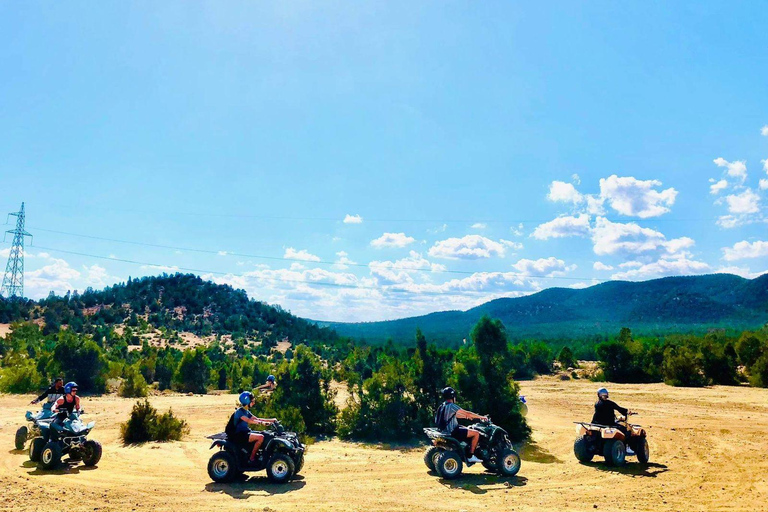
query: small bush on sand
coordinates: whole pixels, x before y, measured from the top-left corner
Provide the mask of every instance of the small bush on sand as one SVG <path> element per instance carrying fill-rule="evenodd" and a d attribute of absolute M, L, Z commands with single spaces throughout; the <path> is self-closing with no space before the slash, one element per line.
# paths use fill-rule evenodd
<path fill-rule="evenodd" d="M 136 403 L 133 408 L 129 420 L 121 425 L 121 436 L 125 444 L 141 443 L 149 441 L 169 441 L 182 439 L 189 431 L 189 427 L 185 421 L 174 416 L 171 410 L 159 416 L 157 410 L 145 399 Z"/>

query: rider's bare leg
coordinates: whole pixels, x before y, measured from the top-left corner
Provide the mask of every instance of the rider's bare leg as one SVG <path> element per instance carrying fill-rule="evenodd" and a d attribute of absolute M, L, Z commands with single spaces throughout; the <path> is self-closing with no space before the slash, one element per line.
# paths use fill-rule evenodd
<path fill-rule="evenodd" d="M 263 435 L 255 434 L 250 434 L 249 439 L 252 442 L 254 442 L 254 444 L 250 457 L 249 461 L 252 462 L 255 460 L 257 452 L 261 445 L 263 441 Z"/>
<path fill-rule="evenodd" d="M 470 440 L 470 456 L 474 455 L 475 450 L 477 445 L 479 441 L 479 433 L 475 431 L 470 430 L 467 436 Z"/>

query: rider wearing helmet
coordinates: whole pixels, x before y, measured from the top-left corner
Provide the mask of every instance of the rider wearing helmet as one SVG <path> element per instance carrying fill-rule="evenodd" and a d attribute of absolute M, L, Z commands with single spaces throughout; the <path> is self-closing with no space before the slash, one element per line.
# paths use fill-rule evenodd
<path fill-rule="evenodd" d="M 435 420 L 437 427 L 456 439 L 461 442 L 470 441 L 470 452 L 468 462 L 481 462 L 483 461 L 473 455 L 479 440 L 479 432 L 459 425 L 457 419 L 476 419 L 484 421 L 489 419 L 485 416 L 479 415 L 461 408 L 455 403 L 456 393 L 452 387 L 447 387 L 442 390 L 442 396 L 445 401 L 439 407 L 436 413 Z"/>
<path fill-rule="evenodd" d="M 276 387 L 276 383 L 275 376 L 273 375 L 269 375 L 266 380 L 265 384 L 262 385 L 256 388 L 259 391 L 273 391 Z"/>
<path fill-rule="evenodd" d="M 43 393 L 35 399 L 30 402 L 30 404 L 36 404 L 41 401 L 47 398 L 47 402 L 52 406 L 64 393 L 64 385 L 62 377 L 58 377 L 51 386 Z"/>
<path fill-rule="evenodd" d="M 64 393 L 54 404 L 51 409 L 52 413 L 56 414 L 56 418 L 52 424 L 55 430 L 59 431 L 63 425 L 64 421 L 74 412 L 81 412 L 80 401 L 79 395 L 77 397 L 78 386 L 76 382 L 68 382 L 63 389 Z"/>
<path fill-rule="evenodd" d="M 271 424 L 276 422 L 277 420 L 273 418 L 269 419 L 262 419 L 255 416 L 248 410 L 254 405 L 255 399 L 254 394 L 246 391 L 240 394 L 239 398 L 239 402 L 241 406 L 234 414 L 233 418 L 235 430 L 235 435 L 233 440 L 237 443 L 242 444 L 253 442 L 254 444 L 249 461 L 254 462 L 257 452 L 261 445 L 264 439 L 264 435 L 250 430 L 248 424 Z"/>
<path fill-rule="evenodd" d="M 615 426 L 616 419 L 615 417 L 614 410 L 625 416 L 630 412 L 628 409 L 621 407 L 609 399 L 609 394 L 607 389 L 603 387 L 597 390 L 598 399 L 594 406 L 595 411 L 591 423 L 608 426 Z"/>

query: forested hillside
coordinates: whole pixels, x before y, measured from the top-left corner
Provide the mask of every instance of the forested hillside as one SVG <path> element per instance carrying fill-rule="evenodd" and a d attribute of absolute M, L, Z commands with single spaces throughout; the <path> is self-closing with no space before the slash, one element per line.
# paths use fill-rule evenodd
<path fill-rule="evenodd" d="M 370 343 L 382 343 L 391 338 L 396 342 L 406 342 L 418 326 L 429 339 L 436 339 L 449 346 L 457 346 L 467 337 L 472 327 L 484 314 L 499 319 L 506 325 L 510 339 L 572 340 L 615 335 L 622 327 L 629 326 L 639 335 L 662 335 L 672 333 L 702 334 L 713 328 L 736 332 L 760 327 L 768 321 L 768 274 L 749 280 L 728 273 L 701 276 L 673 277 L 641 282 L 611 281 L 584 289 L 551 288 L 529 296 L 494 300 L 465 312 L 450 311 L 391 321 L 360 323 L 318 322 L 336 330 L 339 334 L 365 340 Z"/>

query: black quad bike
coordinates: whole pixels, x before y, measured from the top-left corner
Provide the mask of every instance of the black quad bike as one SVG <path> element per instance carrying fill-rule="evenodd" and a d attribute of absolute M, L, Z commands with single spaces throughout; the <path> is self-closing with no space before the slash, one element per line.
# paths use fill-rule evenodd
<path fill-rule="evenodd" d="M 649 462 L 650 454 L 646 430 L 639 425 L 629 424 L 625 416 L 621 416 L 616 421 L 617 426 L 609 426 L 583 422 L 574 422 L 579 425 L 577 437 L 574 443 L 574 453 L 579 462 L 590 462 L 595 455 L 604 457 L 607 464 L 619 466 L 624 464 L 627 456 L 636 456 L 638 461 L 643 464 Z"/>
<path fill-rule="evenodd" d="M 214 441 L 210 448 L 218 447 L 219 451 L 213 454 L 208 463 L 208 473 L 211 479 L 216 482 L 230 482 L 245 472 L 260 471 L 266 469 L 267 475 L 272 482 L 279 483 L 287 482 L 301 471 L 304 461 L 305 446 L 300 442 L 296 433 L 286 431 L 280 423 L 276 422 L 267 429 L 258 433 L 264 434 L 264 440 L 254 462 L 249 461 L 253 443 L 239 444 L 233 441 L 227 440 L 227 433 L 222 433 L 206 436 Z"/>
<path fill-rule="evenodd" d="M 30 424 L 29 426 L 20 426 L 15 435 L 15 448 L 18 450 L 23 450 L 28 440 L 41 436 L 40 425 L 47 425 L 53 420 L 54 415 L 51 411 L 52 403 L 44 403 L 42 410 L 34 414 L 30 411 L 26 411 L 25 418 Z"/>
<path fill-rule="evenodd" d="M 480 437 L 475 452 L 475 456 L 482 460 L 482 465 L 488 470 L 509 477 L 516 475 L 521 468 L 521 460 L 518 453 L 514 449 L 506 431 L 502 428 L 492 423 L 490 420 L 472 424 L 469 428 L 480 432 Z M 452 479 L 457 478 L 462 474 L 463 464 L 472 465 L 468 460 L 469 443 L 459 441 L 448 434 L 436 428 L 425 428 L 424 431 L 433 444 L 425 451 L 424 460 L 427 467 L 445 479 Z"/>
<path fill-rule="evenodd" d="M 102 447 L 99 442 L 87 439 L 87 436 L 94 427 L 95 422 L 83 423 L 80 418 L 81 413 L 72 412 L 61 424 L 56 424 L 55 420 L 45 424 L 39 424 L 41 436 L 33 438 L 29 451 L 30 460 L 37 462 L 39 467 L 46 470 L 54 469 L 59 466 L 64 455 L 68 455 L 70 461 L 81 461 L 87 466 L 95 466 L 99 461 L 102 455 Z"/>

